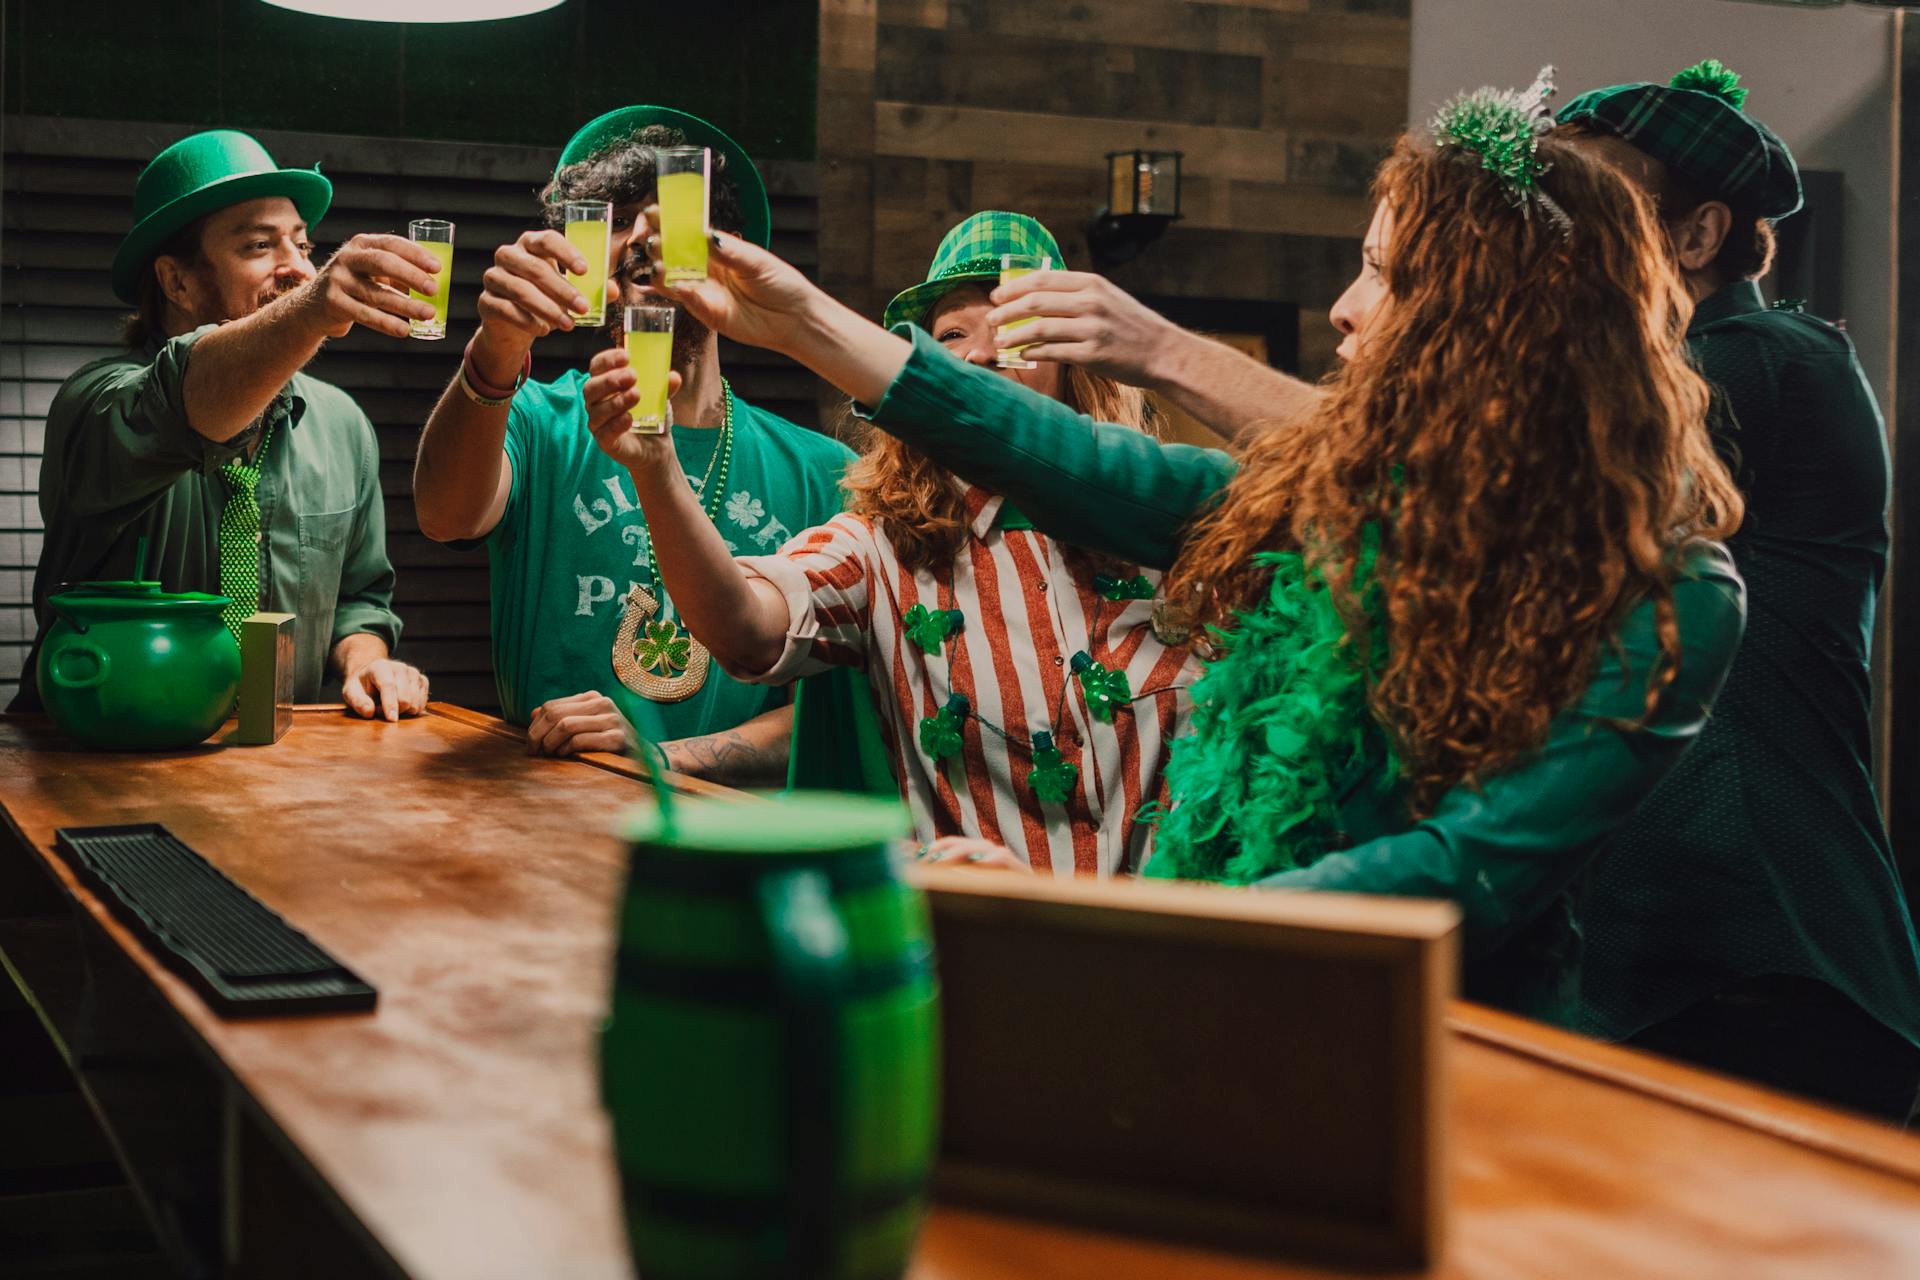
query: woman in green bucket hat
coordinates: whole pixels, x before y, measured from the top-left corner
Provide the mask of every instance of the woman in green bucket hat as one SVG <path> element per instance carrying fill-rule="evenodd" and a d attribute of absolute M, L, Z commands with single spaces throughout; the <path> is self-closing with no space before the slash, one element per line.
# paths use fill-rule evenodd
<path fill-rule="evenodd" d="M 631 379 L 617 350 L 595 359 L 588 397 L 594 434 L 631 472 L 654 537 L 659 567 L 691 630 L 735 677 L 778 684 L 837 666 L 862 671 L 873 695 L 895 778 L 933 857 L 1024 867 L 1056 876 L 1115 874 L 1140 865 L 1150 832 L 1134 815 L 1160 796 L 1168 749 L 1185 728 L 1193 662 L 1185 647 L 1165 644 L 1152 629 L 1156 575 L 1046 538 L 995 493 L 965 484 L 907 444 L 885 437 L 847 472 L 848 512 L 794 537 L 778 554 L 732 559 L 678 477 L 669 452 L 624 428 Z M 918 327 L 960 362 L 993 365 L 988 296 L 1006 253 L 1061 257 L 1052 235 L 1030 216 L 990 210 L 971 216 L 947 233 L 924 280 L 893 299 L 888 316 Z M 1142 393 L 1080 370 L 1046 365 L 1003 372 L 1064 407 L 1143 431 L 1148 415 Z"/>

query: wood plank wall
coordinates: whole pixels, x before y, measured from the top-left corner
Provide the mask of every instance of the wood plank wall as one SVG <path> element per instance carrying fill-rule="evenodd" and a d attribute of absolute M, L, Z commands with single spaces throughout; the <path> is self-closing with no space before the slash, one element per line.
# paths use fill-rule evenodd
<path fill-rule="evenodd" d="M 1104 199 L 1104 154 L 1137 146 L 1185 151 L 1184 219 L 1140 259 L 1112 273 L 1134 293 L 1294 302 L 1302 307 L 1302 367 L 1310 376 L 1325 371 L 1338 339 L 1323 316 L 1357 268 L 1370 173 L 1408 116 L 1409 0 L 1101 0 L 822 0 L 820 101 L 821 279 L 871 314 L 899 287 L 921 278 L 938 239 L 953 222 L 979 208 L 1011 208 L 1036 215 L 1056 234 L 1072 266 L 1088 267 L 1083 227 Z"/>
<path fill-rule="evenodd" d="M 439 343 L 399 341 L 358 331 L 327 347 L 310 371 L 352 392 L 379 430 L 391 554 L 399 576 L 395 604 L 406 626 L 400 655 L 429 673 L 436 697 L 487 710 L 497 704 L 490 663 L 487 570 L 484 552 L 454 552 L 419 535 L 411 501 L 411 472 L 418 430 L 473 328 L 479 281 L 494 249 L 534 223 L 535 193 L 550 174 L 556 151 L 539 148 L 383 140 L 329 134 L 257 131 L 260 138 L 283 165 L 319 163 L 335 185 L 335 204 L 317 234 L 323 254 L 356 231 L 403 231 L 409 217 L 444 216 L 457 224 L 450 341 Z M 146 158 L 192 130 L 187 127 L 15 116 L 5 122 L 3 219 L 0 223 L 0 705 L 11 699 L 34 630 L 29 593 L 42 538 L 36 497 L 45 413 L 59 384 L 79 365 L 115 349 L 121 306 L 108 287 L 109 260 L 129 225 L 133 183 Z M 810 374 L 773 356 L 727 344 L 722 359 L 741 395 L 806 425 L 817 423 L 818 386 Z M 816 177 L 812 163 L 784 161 L 763 165 L 771 191 L 777 250 L 809 271 L 816 265 Z M 581 334 L 547 339 L 536 350 L 534 378 L 549 379 L 588 358 L 594 338 Z"/>

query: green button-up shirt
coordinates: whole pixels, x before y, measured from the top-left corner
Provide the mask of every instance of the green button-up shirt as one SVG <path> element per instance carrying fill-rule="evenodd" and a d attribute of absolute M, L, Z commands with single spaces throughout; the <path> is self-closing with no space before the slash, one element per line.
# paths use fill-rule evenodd
<path fill-rule="evenodd" d="M 1869 659 L 1877 593 L 1887 563 L 1890 474 L 1882 419 L 1849 340 L 1841 330 L 1806 314 L 1768 309 L 1754 283 L 1742 281 L 1721 289 L 1696 307 L 1687 339 L 1696 364 L 1716 391 L 1715 437 L 1747 500 L 1744 524 L 1728 544 L 1749 589 L 1749 625 L 1713 718 L 1693 748 L 1597 859 L 1587 902 L 1588 950 L 1580 1029 L 1611 1038 L 1628 1036 L 1742 980 L 1781 974 L 1827 982 L 1893 1029 L 1920 1045 L 1920 951 L 1878 809 L 1871 772 Z"/>
<path fill-rule="evenodd" d="M 1576 1021 L 1580 986 L 1582 893 L 1591 858 L 1697 738 L 1739 643 L 1743 617 L 1743 587 L 1723 546 L 1698 543 L 1673 591 L 1682 661 L 1655 714 L 1631 729 L 1619 725 L 1642 718 L 1647 675 L 1660 656 L 1651 601 L 1630 610 L 1610 643 L 1600 647 L 1588 689 L 1556 718 L 1542 747 L 1478 789 L 1456 786 L 1424 821 L 1412 822 L 1400 795 L 1356 778 L 1345 787 L 1340 820 L 1355 844 L 1261 883 L 1265 886 L 1450 898 L 1462 909 L 1468 995 L 1562 1025 Z M 1043 531 L 1064 541 L 1153 566 L 1170 566 L 1192 517 L 1215 500 L 1237 468 L 1231 456 L 1218 451 L 1158 443 L 1136 431 L 1096 422 L 979 367 L 956 360 L 922 331 L 913 330 L 914 354 L 872 414 L 873 420 L 965 478 L 1009 499 Z"/>
<path fill-rule="evenodd" d="M 342 390 L 297 373 L 254 426 L 228 442 L 211 441 L 194 430 L 185 417 L 182 385 L 195 343 L 212 325 L 146 349 L 105 358 L 82 367 L 61 386 L 48 413 L 39 494 L 46 536 L 34 583 L 34 603 L 41 636 L 53 620 L 46 599 L 70 581 L 133 578 L 138 540 L 148 539 L 146 574 L 169 591 L 220 591 L 218 523 L 229 489 L 219 470 L 259 437 L 264 422 L 274 422 L 257 492 L 262 528 L 262 608 L 296 614 L 295 699 L 317 699 L 333 644 L 348 634 L 371 632 L 396 647 L 402 625 L 390 606 L 395 575 L 387 555 L 376 436 L 366 416 Z M 30 663 L 13 709 L 37 709 L 38 694 Z"/>

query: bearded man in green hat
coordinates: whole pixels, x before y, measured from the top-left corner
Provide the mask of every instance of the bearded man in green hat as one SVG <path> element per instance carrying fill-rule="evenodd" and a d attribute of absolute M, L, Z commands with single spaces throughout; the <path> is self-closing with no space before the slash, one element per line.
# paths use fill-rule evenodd
<path fill-rule="evenodd" d="M 653 565 L 651 535 L 627 470 L 598 449 L 588 429 L 582 369 L 548 383 L 528 382 L 533 343 L 555 330 L 570 331 L 589 307 L 561 272 L 583 273 L 589 266 L 558 229 L 565 202 L 605 200 L 614 206 L 610 256 L 622 285 L 609 290 L 609 342 L 619 343 L 619 287 L 639 296 L 633 264 L 644 262 L 641 211 L 655 199 L 655 149 L 688 144 L 712 149 L 711 225 L 766 246 L 771 219 L 763 180 L 745 152 L 717 126 L 671 108 L 642 105 L 610 112 L 584 125 L 567 145 L 540 205 L 545 225 L 498 249 L 478 304 L 480 322 L 457 375 L 426 423 L 416 464 L 415 503 L 422 532 L 445 542 L 485 541 L 491 570 L 493 659 L 503 716 L 527 727 L 530 750 L 555 755 L 626 748 L 632 734 L 613 697 L 637 696 L 650 703 L 671 769 L 735 783 L 775 783 L 786 775 L 792 712 L 784 691 L 732 680 L 683 629 Z M 842 444 L 743 401 L 723 378 L 716 335 L 679 310 L 672 343 L 672 435 L 681 467 L 731 550 L 743 555 L 775 552 L 794 533 L 823 523 L 840 510 L 839 476 L 852 454 Z"/>
<path fill-rule="evenodd" d="M 1597 861 L 1586 904 L 1585 1030 L 1848 1106 L 1905 1118 L 1920 1077 L 1920 953 L 1877 806 L 1870 765 L 1869 655 L 1877 594 L 1887 561 L 1888 458 L 1880 412 L 1845 333 L 1788 305 L 1768 309 L 1756 283 L 1772 262 L 1775 222 L 1801 207 L 1798 169 L 1780 137 L 1744 111 L 1747 92 L 1721 63 L 1708 60 L 1664 84 L 1622 84 L 1577 97 L 1559 113 L 1561 132 L 1586 136 L 1653 196 L 1695 308 L 1687 338 L 1697 366 L 1717 391 L 1716 436 L 1747 501 L 1745 523 L 1729 544 L 1748 589 L 1747 632 L 1707 729 Z"/>
<path fill-rule="evenodd" d="M 315 170 L 280 169 L 257 139 L 218 129 L 193 135 L 163 150 L 141 173 L 135 189 L 135 222 L 112 263 L 113 291 L 137 309 L 125 325 L 125 352 L 84 366 L 63 383 L 49 411 L 39 493 L 46 534 L 33 589 L 41 636 L 53 621 L 46 600 L 63 582 L 148 576 L 167 589 L 216 592 L 233 598 L 229 626 L 262 606 L 296 615 L 294 698 L 314 702 L 330 669 L 342 679 L 344 700 L 355 715 L 393 719 L 424 710 L 428 684 L 423 673 L 390 658 L 402 627 L 390 604 L 395 574 L 387 557 L 376 438 L 368 419 L 344 392 L 300 372 L 324 342 L 358 324 L 404 339 L 410 319 L 431 317 L 431 304 L 408 299 L 408 289 L 433 290 L 436 260 L 401 236 L 356 235 L 316 269 L 309 235 L 330 204 L 331 184 Z M 37 709 L 39 692 L 31 679 L 23 681 L 14 709 Z"/>

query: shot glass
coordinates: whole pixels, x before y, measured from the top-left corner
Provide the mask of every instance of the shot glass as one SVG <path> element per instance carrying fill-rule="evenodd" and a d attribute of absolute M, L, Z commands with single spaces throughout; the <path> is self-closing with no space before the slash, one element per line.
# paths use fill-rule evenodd
<path fill-rule="evenodd" d="M 1050 255 L 1002 254 L 999 282 L 1003 284 L 1032 272 L 1051 269 L 1052 263 Z M 1000 348 L 996 353 L 996 366 L 1002 369 L 1025 369 L 1036 368 L 1038 364 L 1023 357 L 1026 346 Z M 1032 322 L 1033 316 L 1000 326 L 1002 335 Z"/>
<path fill-rule="evenodd" d="M 440 261 L 437 273 L 437 291 L 431 295 L 409 290 L 411 298 L 430 303 L 435 311 L 434 319 L 428 320 L 410 320 L 409 336 L 424 340 L 439 340 L 446 335 L 451 286 L 451 269 L 455 227 L 452 222 L 432 219 L 411 220 L 408 227 L 409 238 L 433 254 Z"/>
<path fill-rule="evenodd" d="M 629 304 L 622 307 L 625 348 L 636 379 L 639 401 L 630 412 L 632 431 L 637 434 L 662 435 L 669 429 L 667 387 L 671 361 L 674 309 L 666 306 Z"/>
<path fill-rule="evenodd" d="M 657 201 L 660 213 L 661 263 L 666 284 L 706 278 L 708 269 L 711 150 L 704 147 L 673 147 L 656 149 Z"/>
<path fill-rule="evenodd" d="M 587 260 L 588 268 L 584 274 L 566 273 L 566 279 L 588 300 L 588 313 L 575 319 L 577 324 L 597 326 L 605 322 L 611 240 L 612 205 L 605 201 L 568 202 L 565 206 L 564 238 Z"/>

